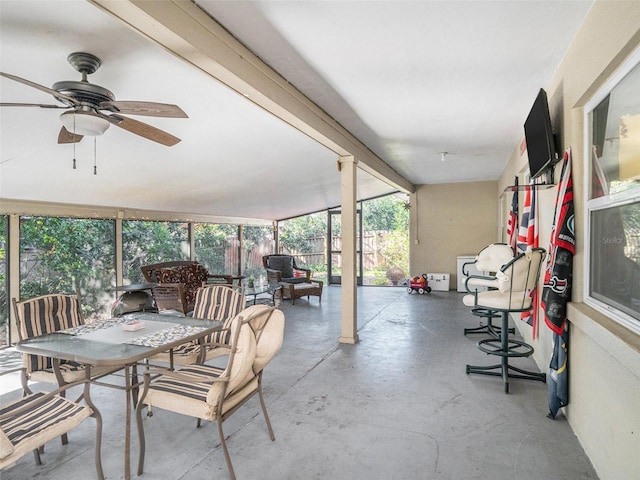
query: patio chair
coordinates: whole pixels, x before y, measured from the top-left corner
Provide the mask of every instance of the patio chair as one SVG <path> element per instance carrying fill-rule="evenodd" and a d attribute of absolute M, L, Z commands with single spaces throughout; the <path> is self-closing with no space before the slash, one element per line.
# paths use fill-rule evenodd
<path fill-rule="evenodd" d="M 82 313 L 79 295 L 63 294 L 50 294 L 19 301 L 12 299 L 18 330 L 18 337 L 19 341 L 79 326 L 85 323 Z M 54 362 L 51 358 L 27 354 L 23 354 L 24 368 L 22 378 L 22 385 L 25 393 L 32 393 L 28 386 L 28 381 L 51 383 L 59 386 L 85 378 L 85 365 L 70 361 L 61 360 Z M 106 367 L 95 367 L 91 369 L 92 378 L 100 377 L 118 370 L 120 368 Z"/>
<path fill-rule="evenodd" d="M 190 311 L 186 298 L 184 290 L 184 285 L 180 283 L 162 283 L 151 288 L 151 294 L 159 314 L 160 313 L 186 316 Z"/>
<path fill-rule="evenodd" d="M 19 341 L 79 326 L 85 324 L 81 309 L 79 295 L 63 294 L 50 294 L 19 301 L 12 299 L 17 324 L 18 336 Z M 28 354 L 22 354 L 24 368 L 21 377 L 22 386 L 25 394 L 32 394 L 29 382 L 42 382 L 55 384 L 59 387 L 84 379 L 86 375 L 86 366 L 75 362 Z M 93 367 L 90 372 L 93 379 L 102 377 L 121 369 L 112 367 Z M 63 444 L 68 443 L 66 432 L 61 438 Z M 62 390 L 60 395 L 64 396 L 66 390 Z"/>
<path fill-rule="evenodd" d="M 267 273 L 268 283 L 281 284 L 280 297 L 283 299 L 287 298 L 292 300 L 292 306 L 297 298 L 313 296 L 318 296 L 320 302 L 321 301 L 323 289 L 323 281 L 311 279 L 311 270 L 307 268 L 298 267 L 294 256 L 285 254 L 271 254 L 263 256 L 263 265 Z"/>
<path fill-rule="evenodd" d="M 191 312 L 194 306 L 196 292 L 202 286 L 209 283 L 226 284 L 231 285 L 233 282 L 233 276 L 224 274 L 210 274 L 206 268 L 197 261 L 170 261 L 153 264 L 145 265 L 140 268 L 146 281 L 151 283 L 170 284 L 180 283 L 182 286 L 186 306 L 182 307 L 184 314 Z"/>
<path fill-rule="evenodd" d="M 69 383 L 49 393 L 40 392 L 28 394 L 19 399 L 0 406 L 0 470 L 10 467 L 31 450 L 34 454 L 37 464 L 41 466 L 40 448 L 54 438 L 62 435 L 79 425 L 88 417 L 93 417 L 96 421 L 95 453 L 94 458 L 98 480 L 104 479 L 101 456 L 102 419 L 98 410 L 92 402 L 89 392 L 89 380 L 85 379 L 80 381 Z M 83 396 L 84 405 L 77 401 L 73 402 L 65 398 L 64 394 L 69 388 L 84 384 Z M 1 375 L 19 370 L 11 369 L 0 374 Z"/>
<path fill-rule="evenodd" d="M 228 451 L 222 426 L 223 422 L 251 398 L 254 394 L 258 393 L 271 440 L 275 439 L 264 401 L 262 387 L 262 380 L 264 368 L 279 350 L 283 342 L 284 328 L 284 314 L 279 310 L 261 304 L 247 308 L 232 321 L 229 330 L 231 337 L 226 365 L 222 368 L 206 365 L 193 365 L 174 371 L 152 369 L 144 372 L 144 387 L 141 393 L 136 412 L 140 450 L 138 469 L 138 475 L 143 474 L 146 445 L 142 415 L 143 407 L 148 406 L 150 415 L 151 408 L 167 410 L 197 418 L 199 426 L 200 419 L 216 421 L 219 438 L 223 448 L 226 462 L 231 478 L 235 480 L 235 475 Z M 152 377 L 161 374 L 156 378 Z"/>
<path fill-rule="evenodd" d="M 209 285 L 200 288 L 197 292 L 193 314 L 193 318 L 221 320 L 225 329 L 206 339 L 203 345 L 196 342 L 184 344 L 170 352 L 163 353 L 152 357 L 152 359 L 169 363 L 172 370 L 174 364 L 181 365 L 188 365 L 198 362 L 204 362 L 227 353 L 227 351 L 219 348 L 218 344 L 228 345 L 229 339 L 228 329 L 231 321 L 244 309 L 246 302 L 244 294 L 226 285 Z M 201 347 L 205 347 L 205 353 L 201 355 Z"/>
<path fill-rule="evenodd" d="M 497 289 L 498 281 L 494 274 L 499 271 L 501 267 L 513 259 L 513 251 L 511 247 L 504 243 L 494 243 L 485 247 L 478 253 L 473 261 L 464 263 L 462 267 L 462 273 L 467 277 L 465 281 L 465 288 L 468 293 L 473 293 L 481 289 Z M 492 324 L 493 319 L 500 317 L 500 313 L 495 311 L 484 308 L 475 307 L 470 311 L 473 315 L 486 320 L 486 324 L 481 322 L 478 327 L 468 328 L 464 328 L 464 335 L 468 334 L 487 333 L 495 337 L 499 337 L 500 333 L 500 327 Z M 486 275 L 472 275 L 468 273 L 468 269 L 472 264 L 479 272 L 486 272 Z M 515 329 L 510 329 L 510 333 L 514 333 Z"/>
<path fill-rule="evenodd" d="M 531 292 L 537 285 L 542 264 L 546 251 L 541 248 L 534 248 L 517 256 L 504 266 L 496 273 L 497 283 L 497 290 L 477 291 L 462 298 L 465 305 L 501 313 L 501 329 L 499 338 L 487 338 L 477 342 L 478 349 L 487 354 L 499 356 L 501 360 L 499 364 L 487 366 L 466 365 L 466 374 L 472 373 L 502 377 L 505 393 L 509 393 L 509 377 L 534 380 L 545 382 L 547 376 L 543 373 L 531 372 L 509 365 L 509 358 L 530 357 L 534 352 L 534 347 L 524 342 L 509 338 L 508 322 L 510 313 L 519 313 L 529 311 L 534 307 Z"/>
<path fill-rule="evenodd" d="M 263 265 L 267 272 L 268 283 L 279 283 L 283 282 L 292 283 L 302 283 L 311 281 L 311 270 L 307 268 L 298 267 L 294 256 L 286 254 L 270 254 L 262 257 L 263 261 Z"/>

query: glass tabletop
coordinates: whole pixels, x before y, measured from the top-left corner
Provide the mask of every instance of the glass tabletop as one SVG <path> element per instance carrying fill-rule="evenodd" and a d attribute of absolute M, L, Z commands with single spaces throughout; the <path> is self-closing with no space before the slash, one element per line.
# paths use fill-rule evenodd
<path fill-rule="evenodd" d="M 266 285 L 256 285 L 253 287 L 245 287 L 244 291 L 245 295 L 257 295 L 267 293 L 271 294 L 282 288 L 280 284 L 268 284 Z"/>
<path fill-rule="evenodd" d="M 149 313 L 144 312 L 124 315 L 126 321 L 140 321 L 145 323 L 145 327 L 135 331 L 124 331 L 122 318 L 114 319 L 113 326 L 106 322 L 103 328 L 74 335 L 69 333 L 58 332 L 28 339 L 16 344 L 16 350 L 20 352 L 56 358 L 94 365 L 112 366 L 130 364 L 184 343 L 204 337 L 222 328 L 222 322 L 218 321 Z M 141 337 L 152 337 L 151 341 L 139 343 Z"/>

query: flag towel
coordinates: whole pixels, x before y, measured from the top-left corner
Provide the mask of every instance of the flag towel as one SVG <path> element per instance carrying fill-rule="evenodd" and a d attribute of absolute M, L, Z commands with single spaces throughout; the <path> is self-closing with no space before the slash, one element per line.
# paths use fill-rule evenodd
<path fill-rule="evenodd" d="M 545 314 L 545 322 L 550 329 L 558 335 L 563 335 L 566 318 L 566 308 L 571 296 L 573 256 L 575 252 L 574 213 L 570 149 L 565 154 L 559 186 L 549 248 L 549 254 L 545 271 L 543 291 L 541 304 Z"/>
<path fill-rule="evenodd" d="M 555 418 L 559 409 L 568 405 L 568 354 L 569 336 L 566 313 L 567 305 L 571 298 L 573 256 L 575 252 L 575 234 L 573 197 L 571 167 L 571 152 L 569 148 L 564 155 L 560 182 L 558 187 L 558 191 L 550 241 L 549 252 L 545 274 L 541 305 L 544 311 L 545 323 L 553 332 L 554 349 L 550 365 L 550 373 L 548 377 L 549 418 Z"/>
<path fill-rule="evenodd" d="M 537 192 L 534 182 L 527 187 L 520 228 L 518 234 L 518 249 L 524 252 L 539 247 L 539 240 L 537 220 Z M 532 299 L 532 310 L 521 313 L 521 320 L 532 326 L 532 335 L 533 339 L 537 339 L 538 329 L 538 311 L 539 303 L 538 286 L 536 285 L 528 294 Z"/>
<path fill-rule="evenodd" d="M 515 189 L 514 190 L 512 199 L 511 208 L 509 214 L 507 226 L 507 235 L 509 240 L 509 244 L 513 250 L 514 256 L 517 252 L 517 245 L 518 223 L 518 178 L 516 175 L 514 182 Z"/>
<path fill-rule="evenodd" d="M 554 345 L 552 358 L 550 364 L 550 375 L 547 377 L 548 387 L 549 418 L 554 420 L 560 408 L 568 405 L 568 346 L 569 332 L 565 331 L 562 335 L 553 334 L 553 339 Z"/>

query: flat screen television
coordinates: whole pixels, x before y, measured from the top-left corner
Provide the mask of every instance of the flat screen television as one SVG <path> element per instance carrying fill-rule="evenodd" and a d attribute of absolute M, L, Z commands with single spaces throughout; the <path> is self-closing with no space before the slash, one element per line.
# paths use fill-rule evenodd
<path fill-rule="evenodd" d="M 557 157 L 546 92 L 541 88 L 538 94 L 527 118 L 524 124 L 525 138 L 527 149 L 530 174 L 532 179 L 538 177 L 550 169 L 557 161 Z"/>

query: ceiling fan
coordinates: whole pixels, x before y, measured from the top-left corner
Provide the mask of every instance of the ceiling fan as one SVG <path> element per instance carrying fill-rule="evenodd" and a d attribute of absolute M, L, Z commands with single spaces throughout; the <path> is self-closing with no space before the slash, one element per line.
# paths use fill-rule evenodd
<path fill-rule="evenodd" d="M 11 74 L 0 72 L 1 76 L 48 93 L 64 105 L 20 103 L 0 103 L 1 107 L 33 107 L 59 109 L 67 109 L 60 116 L 60 120 L 63 125 L 58 136 L 58 143 L 63 144 L 80 142 L 84 136 L 101 136 L 112 124 L 137 135 L 167 146 L 173 146 L 182 140 L 164 131 L 145 123 L 127 117 L 122 114 L 172 118 L 187 118 L 186 113 L 177 105 L 140 101 L 116 101 L 114 93 L 105 88 L 87 81 L 87 77 L 98 69 L 102 62 L 97 56 L 82 51 L 69 54 L 67 60 L 82 76 L 82 81 L 59 81 L 49 88 Z"/>

